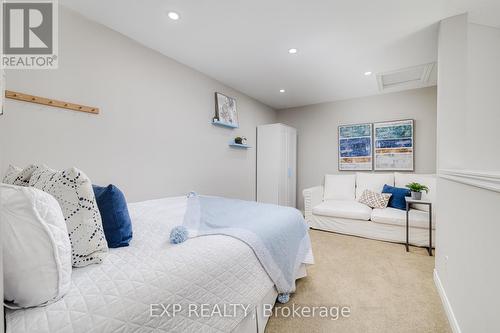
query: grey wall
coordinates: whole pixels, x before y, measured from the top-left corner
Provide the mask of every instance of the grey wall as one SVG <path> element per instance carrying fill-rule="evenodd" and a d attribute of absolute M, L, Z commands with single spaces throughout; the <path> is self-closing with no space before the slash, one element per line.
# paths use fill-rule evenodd
<path fill-rule="evenodd" d="M 100 107 L 102 114 L 94 115 L 8 100 L 4 116 L 0 117 L 1 169 L 3 175 L 9 162 L 22 167 L 32 162 L 43 163 L 57 169 L 75 166 L 84 170 L 96 184 L 114 183 L 121 187 L 130 201 L 142 200 L 180 194 L 193 190 L 203 193 L 248 199 L 255 198 L 255 149 L 237 150 L 228 147 L 228 142 L 237 135 L 247 136 L 250 145 L 255 146 L 256 125 L 275 122 L 276 114 L 274 110 L 198 72 L 157 53 L 118 33 L 88 20 L 73 12 L 60 7 L 59 70 L 7 71 L 7 89 L 83 104 Z M 214 112 L 214 91 L 236 97 L 241 128 L 233 130 L 210 125 Z"/>
<path fill-rule="evenodd" d="M 299 208 L 303 209 L 303 202 L 302 189 L 321 184 L 326 173 L 338 173 L 338 148 L 337 127 L 342 124 L 386 121 L 404 119 L 415 119 L 415 171 L 419 173 L 434 173 L 436 169 L 436 88 L 430 87 L 408 91 L 355 99 L 282 110 L 278 110 L 278 121 L 297 128 L 298 132 L 298 181 L 297 202 Z"/>
<path fill-rule="evenodd" d="M 500 96 L 498 88 L 500 84 L 500 29 L 470 24 L 465 14 L 441 21 L 438 58 L 439 63 L 438 102 L 438 146 L 439 174 L 437 196 L 438 203 L 436 233 L 436 280 L 454 332 L 500 332 L 500 319 L 498 315 L 500 307 L 500 268 L 499 264 L 500 244 L 497 239 L 500 232 L 498 209 L 500 201 L 500 152 L 498 137 L 498 125 L 500 121 Z M 451 173 L 459 173 L 453 177 L 446 177 Z M 479 179 L 474 176 L 477 172 L 482 175 Z"/>

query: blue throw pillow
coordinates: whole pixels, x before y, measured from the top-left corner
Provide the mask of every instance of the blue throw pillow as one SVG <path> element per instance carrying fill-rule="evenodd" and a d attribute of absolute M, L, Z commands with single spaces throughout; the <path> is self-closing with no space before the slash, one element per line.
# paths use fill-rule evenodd
<path fill-rule="evenodd" d="M 127 246 L 132 238 L 132 225 L 127 206 L 126 200 L 122 192 L 115 185 L 110 185 L 104 187 L 93 185 L 93 189 L 98 207 L 99 211 L 101 215 L 104 232 L 109 248 L 115 248 Z"/>
<path fill-rule="evenodd" d="M 388 204 L 388 207 L 390 207 L 402 210 L 406 210 L 406 204 L 405 197 L 410 196 L 411 194 L 410 190 L 406 188 L 401 188 L 395 187 L 385 184 L 383 188 L 382 193 L 388 193 L 392 194 Z"/>

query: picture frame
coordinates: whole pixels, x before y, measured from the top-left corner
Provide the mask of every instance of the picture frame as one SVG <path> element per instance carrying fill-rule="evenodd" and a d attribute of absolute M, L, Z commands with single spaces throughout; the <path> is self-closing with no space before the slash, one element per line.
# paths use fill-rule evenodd
<path fill-rule="evenodd" d="M 374 137 L 374 171 L 414 171 L 414 121 L 413 119 L 398 120 L 374 123 L 373 133 Z"/>
<path fill-rule="evenodd" d="M 219 124 L 237 128 L 239 125 L 237 110 L 236 99 L 223 94 L 216 91 L 215 96 L 215 106 L 216 110 L 215 113 L 215 118 Z"/>
<path fill-rule="evenodd" d="M 338 125 L 338 167 L 339 171 L 369 171 L 373 170 L 373 127 L 372 123 L 363 123 L 357 124 Z"/>

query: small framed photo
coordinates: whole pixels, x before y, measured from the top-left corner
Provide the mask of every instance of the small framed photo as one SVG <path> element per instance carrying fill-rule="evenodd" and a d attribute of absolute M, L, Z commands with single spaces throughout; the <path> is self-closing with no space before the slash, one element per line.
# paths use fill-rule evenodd
<path fill-rule="evenodd" d="M 239 127 L 236 105 L 236 99 L 217 92 L 215 92 L 216 118 L 220 124 L 227 125 L 233 127 Z"/>

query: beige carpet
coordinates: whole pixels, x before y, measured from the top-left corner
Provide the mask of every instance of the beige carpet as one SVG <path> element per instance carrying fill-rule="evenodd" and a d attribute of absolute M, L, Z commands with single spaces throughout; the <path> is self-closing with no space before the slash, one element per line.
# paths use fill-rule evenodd
<path fill-rule="evenodd" d="M 269 319 L 266 332 L 399 332 L 451 332 L 438 294 L 433 281 L 434 257 L 429 257 L 425 249 L 412 246 L 407 254 L 403 245 L 371 240 L 315 230 L 310 230 L 316 264 L 308 268 L 308 277 L 298 281 L 296 293 L 285 306 L 291 307 L 293 303 L 300 306 L 313 305 L 349 306 L 351 310 L 351 317 L 334 320 L 319 317 L 302 319 L 286 318 L 282 316 L 274 316 Z"/>

